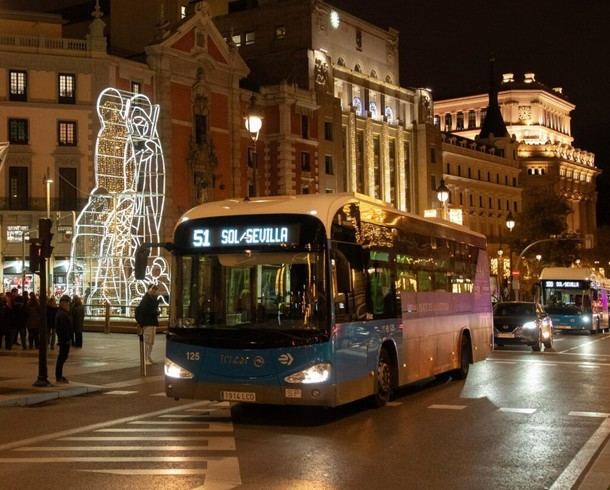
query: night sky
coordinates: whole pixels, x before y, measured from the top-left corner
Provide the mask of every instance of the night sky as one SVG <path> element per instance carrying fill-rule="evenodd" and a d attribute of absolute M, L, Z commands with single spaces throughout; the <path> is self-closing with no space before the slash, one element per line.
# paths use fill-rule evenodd
<path fill-rule="evenodd" d="M 488 87 L 488 60 L 491 53 L 495 54 L 498 82 L 503 72 L 513 72 L 521 80 L 524 72 L 535 72 L 536 80 L 550 87 L 563 87 L 563 93 L 577 107 L 572 113 L 572 131 L 574 146 L 595 153 L 596 165 L 605 171 L 597 180 L 598 198 L 598 224 L 610 224 L 610 102 L 610 2 L 603 0 L 576 1 L 538 0 L 464 0 L 459 2 L 442 0 L 327 0 L 333 5 L 385 28 L 392 27 L 400 31 L 400 73 L 402 86 L 432 88 L 434 99 L 457 96 L 479 90 L 486 92 Z"/>

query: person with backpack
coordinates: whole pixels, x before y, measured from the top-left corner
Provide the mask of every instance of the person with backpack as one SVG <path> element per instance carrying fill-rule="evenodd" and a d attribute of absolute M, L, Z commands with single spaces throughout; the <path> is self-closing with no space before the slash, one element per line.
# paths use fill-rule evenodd
<path fill-rule="evenodd" d="M 55 372 L 56 376 L 56 382 L 60 384 L 67 384 L 68 380 L 63 375 L 63 366 L 68 357 L 73 336 L 73 323 L 72 316 L 70 311 L 71 301 L 69 296 L 64 294 L 60 299 L 59 309 L 55 317 L 55 328 L 58 340 L 59 352 L 57 359 Z"/>
<path fill-rule="evenodd" d="M 159 307 L 158 288 L 156 284 L 150 284 L 140 303 L 136 308 L 135 313 L 136 320 L 143 332 L 145 352 L 144 358 L 147 365 L 152 365 L 154 362 L 151 357 L 155 339 L 156 329 L 159 325 L 158 321 Z"/>

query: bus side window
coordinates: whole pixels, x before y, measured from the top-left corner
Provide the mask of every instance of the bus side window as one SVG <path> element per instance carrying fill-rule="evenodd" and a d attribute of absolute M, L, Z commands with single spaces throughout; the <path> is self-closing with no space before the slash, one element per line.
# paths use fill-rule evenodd
<path fill-rule="evenodd" d="M 342 243 L 335 243 L 335 247 L 333 251 L 333 273 L 335 286 L 334 293 L 335 318 L 337 322 L 345 322 L 366 318 L 366 279 L 363 268 L 362 261 L 362 250 L 360 246 Z"/>

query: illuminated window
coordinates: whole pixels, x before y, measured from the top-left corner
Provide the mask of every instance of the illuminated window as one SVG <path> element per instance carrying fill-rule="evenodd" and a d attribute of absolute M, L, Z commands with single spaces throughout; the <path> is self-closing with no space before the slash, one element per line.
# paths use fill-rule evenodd
<path fill-rule="evenodd" d="M 234 46 L 240 47 L 241 45 L 241 35 L 239 34 L 235 35 L 232 35 L 231 38 L 232 42 L 236 45 Z"/>
<path fill-rule="evenodd" d="M 468 113 L 468 129 L 471 129 L 476 127 L 476 114 L 474 110 L 470 110 Z"/>
<path fill-rule="evenodd" d="M 75 86 L 76 80 L 74 74 L 64 74 L 60 73 L 58 76 L 58 99 L 59 103 L 75 104 Z"/>
<path fill-rule="evenodd" d="M 445 114 L 445 131 L 451 131 L 452 127 L 452 116 L 450 113 L 446 113 L 448 114 Z"/>
<path fill-rule="evenodd" d="M 440 129 L 440 116 L 436 115 L 434 117 L 434 126 L 435 126 Z"/>
<path fill-rule="evenodd" d="M 456 129 L 459 130 L 463 130 L 464 128 L 464 116 L 463 112 L 459 112 L 457 113 L 456 122 Z"/>
<path fill-rule="evenodd" d="M 357 116 L 363 115 L 362 114 L 362 102 L 360 98 L 360 97 L 355 96 L 352 101 L 352 105 Z"/>
<path fill-rule="evenodd" d="M 58 121 L 58 146 L 75 146 L 77 143 L 77 136 L 76 121 Z"/>
<path fill-rule="evenodd" d="M 180 6 L 180 19 L 184 19 L 185 18 L 187 14 L 187 10 L 186 6 Z"/>
<path fill-rule="evenodd" d="M 9 70 L 9 100 L 16 101 L 27 101 L 27 72 L 20 70 Z"/>
<path fill-rule="evenodd" d="M 16 144 L 20 144 L 24 145 L 29 143 L 28 119 L 9 119 L 8 124 L 8 139 L 10 143 Z"/>
<path fill-rule="evenodd" d="M 378 114 L 377 106 L 375 102 L 373 101 L 372 100 L 369 104 L 369 112 L 371 117 L 373 118 L 377 118 Z"/>
<path fill-rule="evenodd" d="M 132 81 L 131 84 L 131 92 L 132 92 L 136 94 L 140 94 L 141 92 L 141 83 L 139 82 Z"/>
<path fill-rule="evenodd" d="M 386 106 L 384 110 L 384 114 L 385 118 L 388 123 L 393 123 L 394 121 L 394 113 L 393 109 L 389 106 Z"/>
<path fill-rule="evenodd" d="M 486 116 L 486 109 L 481 109 L 480 114 L 480 121 L 479 126 L 482 127 Z"/>
<path fill-rule="evenodd" d="M 255 32 L 251 31 L 252 32 L 246 32 L 245 35 L 245 45 L 251 45 L 255 44 Z"/>

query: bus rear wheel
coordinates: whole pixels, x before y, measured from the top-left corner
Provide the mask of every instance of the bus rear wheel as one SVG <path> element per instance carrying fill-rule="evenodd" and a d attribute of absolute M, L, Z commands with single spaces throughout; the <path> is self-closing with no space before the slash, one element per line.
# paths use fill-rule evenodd
<path fill-rule="evenodd" d="M 466 335 L 462 336 L 460 351 L 460 367 L 452 372 L 453 377 L 461 380 L 466 379 L 468 374 L 471 361 L 471 345 L 469 337 Z"/>
<path fill-rule="evenodd" d="M 379 355 L 376 374 L 376 381 L 375 392 L 372 398 L 373 406 L 379 408 L 384 406 L 390 401 L 393 390 L 393 367 L 390 356 L 386 348 L 382 348 Z"/>

